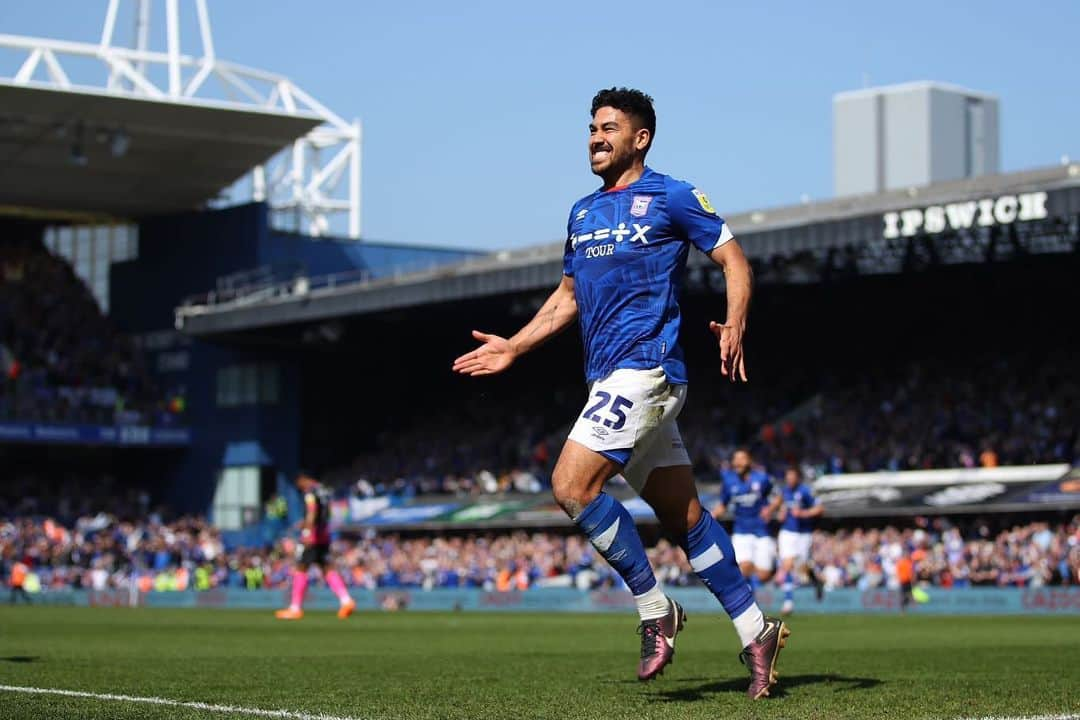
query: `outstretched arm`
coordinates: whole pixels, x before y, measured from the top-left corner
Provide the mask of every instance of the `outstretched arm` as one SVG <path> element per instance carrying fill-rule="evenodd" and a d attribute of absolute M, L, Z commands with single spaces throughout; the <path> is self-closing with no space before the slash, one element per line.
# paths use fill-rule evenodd
<path fill-rule="evenodd" d="M 798 518 L 816 518 L 822 516 L 825 508 L 820 502 L 819 504 L 806 508 L 801 509 L 797 508 L 792 511 L 793 515 Z"/>
<path fill-rule="evenodd" d="M 769 503 L 761 510 L 761 518 L 767 521 L 772 518 L 774 514 L 778 512 L 782 506 L 783 502 L 781 495 L 777 493 L 770 498 Z"/>
<path fill-rule="evenodd" d="M 489 375 L 504 371 L 520 356 L 538 347 L 571 325 L 577 317 L 577 307 L 574 292 L 574 279 L 564 275 L 562 281 L 536 314 L 520 331 L 508 339 L 474 330 L 473 337 L 483 343 L 480 347 L 457 358 L 452 371 L 471 376 Z"/>
<path fill-rule="evenodd" d="M 747 315 L 752 293 L 753 278 L 751 268 L 741 247 L 735 239 L 731 239 L 710 252 L 709 257 L 724 270 L 727 292 L 727 317 L 724 323 L 710 322 L 710 329 L 718 339 L 720 349 L 722 374 L 734 382 L 738 380 L 747 381 L 743 351 L 743 335 L 746 329 Z"/>

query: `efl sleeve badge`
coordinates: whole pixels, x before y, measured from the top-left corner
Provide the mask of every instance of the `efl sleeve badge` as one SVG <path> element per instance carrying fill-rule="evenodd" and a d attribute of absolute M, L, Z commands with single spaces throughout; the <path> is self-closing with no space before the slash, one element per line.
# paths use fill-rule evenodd
<path fill-rule="evenodd" d="M 714 209 L 705 193 L 695 188 L 691 191 L 698 201 L 703 210 L 712 214 L 717 214 L 715 209 Z"/>

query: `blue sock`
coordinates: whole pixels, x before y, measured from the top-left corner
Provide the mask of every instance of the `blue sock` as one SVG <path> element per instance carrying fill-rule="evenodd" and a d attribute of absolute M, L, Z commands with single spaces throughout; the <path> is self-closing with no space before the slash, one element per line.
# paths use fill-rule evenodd
<path fill-rule="evenodd" d="M 689 532 L 683 548 L 694 571 L 719 601 L 731 618 L 736 618 L 754 604 L 754 597 L 735 560 L 735 553 L 729 536 L 708 512 L 702 512 L 701 519 Z"/>
<path fill-rule="evenodd" d="M 790 579 L 784 581 L 782 586 L 784 601 L 793 601 L 793 595 L 794 585 Z"/>
<path fill-rule="evenodd" d="M 573 521 L 584 531 L 595 548 L 619 574 L 635 596 L 643 594 L 655 587 L 657 582 L 632 517 L 623 505 L 602 491 Z"/>

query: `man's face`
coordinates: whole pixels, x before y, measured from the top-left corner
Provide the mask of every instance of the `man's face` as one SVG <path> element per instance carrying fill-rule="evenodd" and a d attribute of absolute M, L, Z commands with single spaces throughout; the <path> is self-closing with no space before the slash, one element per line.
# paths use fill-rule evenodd
<path fill-rule="evenodd" d="M 750 469 L 751 463 L 750 455 L 744 451 L 736 451 L 732 458 L 732 466 L 736 473 L 743 475 Z"/>
<path fill-rule="evenodd" d="M 597 110 L 590 125 L 589 152 L 591 169 L 594 174 L 604 177 L 615 175 L 632 166 L 635 157 L 648 146 L 649 130 L 636 127 L 633 119 L 622 111 L 609 107 L 602 107 Z"/>
<path fill-rule="evenodd" d="M 799 473 L 793 469 L 788 469 L 785 473 L 785 482 L 789 488 L 795 488 L 799 483 Z"/>

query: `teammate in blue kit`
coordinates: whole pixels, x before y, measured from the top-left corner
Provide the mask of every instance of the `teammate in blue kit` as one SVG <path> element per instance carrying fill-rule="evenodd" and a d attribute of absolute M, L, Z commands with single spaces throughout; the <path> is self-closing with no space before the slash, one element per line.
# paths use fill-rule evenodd
<path fill-rule="evenodd" d="M 773 485 L 766 472 L 753 468 L 751 455 L 748 450 L 740 448 L 733 453 L 731 469 L 722 473 L 723 484 L 720 503 L 713 508 L 713 516 L 719 520 L 728 507 L 732 506 L 733 522 L 732 541 L 739 567 L 754 587 L 767 581 L 772 576 L 776 555 L 776 544 L 769 531 L 769 524 L 781 502 L 780 496 L 773 494 Z"/>
<path fill-rule="evenodd" d="M 823 514 L 824 508 L 802 481 L 801 473 L 797 468 L 791 467 L 785 471 L 785 485 L 782 491 L 782 505 L 780 511 L 781 529 L 778 536 L 780 565 L 777 575 L 777 580 L 785 596 L 781 611 L 785 616 L 794 610 L 794 584 L 791 576 L 797 566 L 805 570 L 820 594 L 820 583 L 809 564 L 815 520 Z"/>
<path fill-rule="evenodd" d="M 656 122 L 651 98 L 638 90 L 602 89 L 593 99 L 588 149 L 592 172 L 601 178 L 604 186 L 575 203 L 569 215 L 562 281 L 530 322 L 510 338 L 474 331 L 480 347 L 455 359 L 453 370 L 473 377 L 504 372 L 515 360 L 580 320 L 589 397 L 565 444 L 551 479 L 556 500 L 630 588 L 639 610 L 642 644 L 637 676 L 643 681 L 656 677 L 673 658 L 676 637 L 686 618 L 680 605 L 667 597 L 653 572 L 630 513 L 602 489 L 619 472 L 650 505 L 667 531 L 680 542 L 693 568 L 733 620 L 751 676 L 748 694 L 755 699 L 766 696 L 776 680 L 775 663 L 788 631 L 781 620 L 763 617 L 736 563 L 730 538 L 708 512 L 703 512 L 676 420 L 686 398 L 687 372 L 678 339 L 680 320 L 679 300 L 689 248 L 697 248 L 725 270 L 727 289 L 727 321 L 709 324 L 720 346 L 721 372 L 733 382 L 746 380 L 742 343 L 752 285 L 750 266 L 727 225 L 699 189 L 647 168 L 644 161 L 655 134 Z"/>

